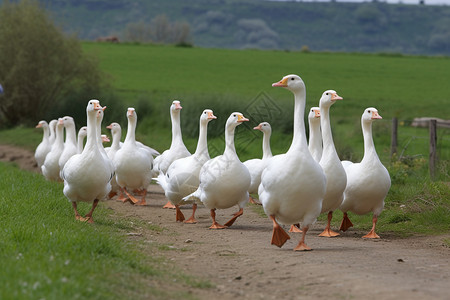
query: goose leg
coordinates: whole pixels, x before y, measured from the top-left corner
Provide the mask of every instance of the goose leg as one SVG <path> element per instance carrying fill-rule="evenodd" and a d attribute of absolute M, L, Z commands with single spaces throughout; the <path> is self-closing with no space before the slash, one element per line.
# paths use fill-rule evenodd
<path fill-rule="evenodd" d="M 117 199 L 119 201 L 125 202 L 129 199 L 125 196 L 123 188 L 119 187 L 119 195 Z"/>
<path fill-rule="evenodd" d="M 331 227 L 331 223 L 332 217 L 333 212 L 331 210 L 328 214 L 328 221 L 326 226 L 324 230 L 319 236 L 324 237 L 334 237 L 340 235 L 339 233 L 332 231 L 330 227 Z"/>
<path fill-rule="evenodd" d="M 235 222 L 237 218 L 243 214 L 243 208 L 240 208 L 238 212 L 233 215 L 233 219 L 232 217 L 228 222 L 224 224 L 224 226 L 229 227 Z"/>
<path fill-rule="evenodd" d="M 279 247 L 282 247 L 287 240 L 291 238 L 277 222 L 275 218 L 275 216 L 271 215 L 269 216 L 273 223 L 273 232 L 272 237 L 271 244 L 275 245 Z"/>
<path fill-rule="evenodd" d="M 301 233 L 303 231 L 300 228 L 300 224 L 298 223 L 296 224 L 292 224 L 289 230 L 289 232 Z"/>
<path fill-rule="evenodd" d="M 308 232 L 309 226 L 303 228 L 303 230 L 302 237 L 299 243 L 293 250 L 296 251 L 308 251 L 312 250 L 312 249 L 308 247 L 305 243 L 305 238 L 307 230 Z"/>
<path fill-rule="evenodd" d="M 140 191 L 141 196 L 142 195 L 141 201 L 140 201 L 137 203 L 135 204 L 138 205 L 144 206 L 148 204 L 146 204 L 146 200 L 145 198 L 147 193 L 147 189 L 142 189 L 144 190 Z"/>
<path fill-rule="evenodd" d="M 185 218 L 179 207 L 179 205 L 175 205 L 176 209 L 176 222 L 182 222 L 186 219 Z"/>
<path fill-rule="evenodd" d="M 220 224 L 216 222 L 215 217 L 215 209 L 211 209 L 211 212 L 210 212 L 212 220 L 213 220 L 213 224 L 208 228 L 211 229 L 222 229 L 226 228 L 226 226 L 220 225 Z"/>
<path fill-rule="evenodd" d="M 175 205 L 174 205 L 169 201 L 162 207 L 165 209 L 174 209 L 176 208 Z"/>
<path fill-rule="evenodd" d="M 347 212 L 344 212 L 342 221 L 340 226 L 340 230 L 344 231 L 344 232 L 349 229 L 347 228 L 353 227 L 353 225 L 349 218 L 348 217 Z"/>
<path fill-rule="evenodd" d="M 192 207 L 193 211 L 192 209 L 192 214 L 190 218 L 187 220 L 183 222 L 189 224 L 194 224 L 198 222 L 195 218 L 195 213 L 197 208 L 197 204 L 195 202 Z"/>
<path fill-rule="evenodd" d="M 372 223 L 373 221 L 373 225 L 371 231 L 366 235 L 362 237 L 364 238 L 380 238 L 375 232 L 376 222 L 377 224 L 377 217 L 375 214 L 373 217 Z"/>
<path fill-rule="evenodd" d="M 88 219 L 86 219 L 80 215 L 77 209 L 77 202 L 72 202 L 72 204 L 75 214 L 75 219 L 79 221 L 85 222 Z"/>
<path fill-rule="evenodd" d="M 262 205 L 261 203 L 255 200 L 256 199 L 251 196 L 249 196 L 249 203 L 257 205 Z"/>
<path fill-rule="evenodd" d="M 93 202 L 91 210 L 90 210 L 87 215 L 86 213 L 85 219 L 86 219 L 88 223 L 94 223 L 94 221 L 92 217 L 93 212 L 97 206 L 97 205 L 99 201 L 98 199 L 95 199 Z"/>
<path fill-rule="evenodd" d="M 135 204 L 139 202 L 139 200 L 138 200 L 131 194 L 127 191 L 125 187 L 124 186 L 123 190 L 125 194 L 126 194 L 128 198 L 126 198 L 123 202 L 129 201 L 133 204 Z"/>

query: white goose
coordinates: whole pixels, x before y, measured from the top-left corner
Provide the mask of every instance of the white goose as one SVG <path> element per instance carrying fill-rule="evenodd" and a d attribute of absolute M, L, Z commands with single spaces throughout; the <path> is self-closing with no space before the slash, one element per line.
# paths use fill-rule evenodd
<path fill-rule="evenodd" d="M 44 162 L 46 156 L 51 149 L 51 145 L 49 141 L 50 132 L 49 131 L 49 127 L 48 123 L 44 120 L 41 120 L 36 126 L 36 128 L 42 128 L 43 130 L 43 137 L 41 142 L 37 147 L 35 151 L 35 159 L 38 165 L 39 170 L 40 169 Z"/>
<path fill-rule="evenodd" d="M 332 133 L 329 113 L 330 111 L 330 107 L 338 100 L 342 100 L 342 97 L 338 96 L 335 90 L 327 90 L 322 95 L 320 102 L 320 111 L 321 115 L 320 119 L 323 144 L 323 150 L 320 164 L 327 178 L 326 193 L 323 200 L 321 213 L 328 213 L 328 222 L 323 232 L 318 236 L 329 237 L 339 236 L 339 233 L 332 231 L 330 227 L 333 213 L 340 205 L 343 199 L 343 195 L 347 182 L 346 173 L 342 165 L 335 148 Z"/>
<path fill-rule="evenodd" d="M 183 198 L 184 201 L 193 200 L 200 201 L 210 210 L 213 223 L 209 229 L 221 229 L 231 226 L 239 216 L 243 215 L 243 209 L 249 199 L 248 189 L 251 181 L 250 175 L 248 170 L 239 159 L 236 153 L 234 141 L 235 128 L 243 122 L 248 120 L 240 113 L 234 111 L 227 120 L 225 128 L 225 150 L 223 154 L 208 161 L 203 165 L 200 171 L 200 184 L 197 190 L 193 193 Z M 223 226 L 217 223 L 215 217 L 215 210 L 229 208 L 235 205 L 239 205 L 239 211 Z"/>
<path fill-rule="evenodd" d="M 66 163 L 62 172 L 64 183 L 64 194 L 72 203 L 75 213 L 76 220 L 93 222 L 92 214 L 98 203 L 102 199 L 109 193 L 111 187 L 109 183 L 113 175 L 107 162 L 103 159 L 98 146 L 96 129 L 97 125 L 96 117 L 97 111 L 102 109 L 98 100 L 93 99 L 89 101 L 86 109 L 87 117 L 87 139 L 86 144 L 81 154 L 77 154 L 71 157 Z M 91 210 L 82 218 L 77 210 L 77 202 L 93 202 Z"/>
<path fill-rule="evenodd" d="M 127 200 L 129 199 L 133 204 L 146 205 L 146 200 L 147 188 L 152 178 L 152 159 L 147 152 L 136 145 L 135 134 L 137 119 L 137 115 L 134 108 L 128 108 L 127 114 L 128 124 L 127 134 L 123 145 L 116 153 L 113 161 L 116 173 L 116 182 L 123 190 L 128 197 Z M 134 189 L 138 189 L 143 191 L 142 199 L 139 201 L 131 194 L 127 190 L 127 188 Z"/>
<path fill-rule="evenodd" d="M 41 168 L 44 176 L 47 180 L 61 181 L 60 174 L 59 159 L 64 149 L 64 126 L 63 121 L 60 117 L 56 125 L 56 137 L 54 142 L 50 151 L 47 155 Z"/>
<path fill-rule="evenodd" d="M 160 155 L 155 158 L 153 164 L 153 171 L 155 175 L 165 175 L 171 163 L 177 159 L 189 156 L 191 155 L 184 144 L 182 138 L 181 126 L 180 121 L 180 113 L 182 108 L 179 100 L 174 100 L 170 108 L 170 112 L 172 128 L 172 140 L 170 148 L 166 150 Z M 174 208 L 176 207 L 169 202 L 163 208 Z"/>
<path fill-rule="evenodd" d="M 268 164 L 261 177 L 261 182 L 258 193 L 265 212 L 273 222 L 272 244 L 281 247 L 290 237 L 278 223 L 291 224 L 302 222 L 303 233 L 299 243 L 293 251 L 311 250 L 305 243 L 305 235 L 310 225 L 315 222 L 321 211 L 322 202 L 326 187 L 326 178 L 320 166 L 312 157 L 308 149 L 306 138 L 304 119 L 306 95 L 305 85 L 302 79 L 296 75 L 287 75 L 280 81 L 271 85 L 277 87 L 284 87 L 293 93 L 295 97 L 294 116 L 294 131 L 292 143 L 287 153 L 275 156 L 269 160 Z"/>
<path fill-rule="evenodd" d="M 384 207 L 384 200 L 390 188 L 391 184 L 389 173 L 379 159 L 374 144 L 372 134 L 372 121 L 383 118 L 378 113 L 377 109 L 371 107 L 366 109 L 362 115 L 361 120 L 364 142 L 364 155 L 361 163 L 350 163 L 345 168 L 347 175 L 347 185 L 344 194 L 344 199 L 340 207 L 344 214 L 340 229 L 345 231 L 353 225 L 348 217 L 347 211 L 350 211 L 356 214 L 361 215 L 373 212 L 373 225 L 371 231 L 363 238 L 379 238 L 375 231 L 377 219 Z"/>
<path fill-rule="evenodd" d="M 182 201 L 182 198 L 188 195 L 196 190 L 200 184 L 199 173 L 200 175 L 200 170 L 204 163 L 210 159 L 207 142 L 207 128 L 208 124 L 211 120 L 216 119 L 212 110 L 205 109 L 200 116 L 200 125 L 198 142 L 195 153 L 193 155 L 175 160 L 168 169 L 165 176 L 158 176 L 158 183 L 163 187 L 166 196 L 169 200 L 176 208 L 176 221 L 183 222 L 185 219 L 183 214 L 180 209 L 179 205 L 186 203 Z M 197 204 L 193 202 L 193 209 L 192 216 L 184 223 L 196 223 L 195 214 Z"/>
<path fill-rule="evenodd" d="M 49 128 L 50 132 L 49 141 L 50 145 L 52 146 L 56 138 L 56 125 L 58 121 L 54 119 L 49 122 Z"/>
<path fill-rule="evenodd" d="M 77 145 L 75 123 L 73 118 L 69 116 L 66 116 L 62 118 L 66 134 L 65 142 L 64 144 L 64 148 L 59 159 L 59 164 L 60 170 L 63 170 L 65 164 L 71 156 L 72 156 L 78 153 L 78 149 Z"/>
<path fill-rule="evenodd" d="M 77 153 L 79 154 L 83 151 L 84 145 L 84 139 L 86 138 L 87 134 L 87 126 L 82 126 L 84 127 L 81 127 L 78 133 L 77 142 Z"/>
<path fill-rule="evenodd" d="M 322 139 L 320 125 L 320 107 L 312 107 L 308 115 L 309 131 L 309 139 L 308 148 L 311 154 L 315 161 L 319 162 L 322 156 L 323 147 L 322 143 Z"/>
<path fill-rule="evenodd" d="M 106 148 L 105 149 L 106 152 L 111 161 L 114 161 L 114 157 L 117 152 L 121 147 L 121 141 L 120 143 L 121 135 L 121 127 L 118 123 L 114 122 L 107 126 L 108 127 L 106 128 L 111 130 L 112 139 L 112 143 L 110 147 Z M 110 194 L 109 193 L 108 198 L 111 198 L 119 192 L 120 192 L 119 199 L 117 200 L 125 200 L 126 198 L 123 194 L 116 181 L 115 175 L 111 181 L 111 186 L 112 186 Z"/>
<path fill-rule="evenodd" d="M 272 130 L 270 124 L 267 122 L 262 122 L 257 126 L 252 129 L 256 130 L 260 130 L 263 134 L 263 138 L 262 147 L 263 154 L 262 159 L 251 159 L 244 162 L 244 164 L 250 172 L 251 178 L 251 183 L 249 189 L 250 198 L 249 201 L 250 203 L 259 204 L 253 199 L 251 195 L 258 193 L 258 188 L 261 182 L 261 176 L 262 172 L 266 166 L 269 158 L 273 157 L 271 150 L 270 143 L 270 138 Z"/>

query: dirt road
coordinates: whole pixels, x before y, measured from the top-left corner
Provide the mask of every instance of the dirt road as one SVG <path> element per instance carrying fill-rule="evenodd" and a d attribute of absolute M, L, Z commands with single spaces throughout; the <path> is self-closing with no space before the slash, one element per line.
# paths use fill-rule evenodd
<path fill-rule="evenodd" d="M 291 239 L 281 249 L 270 245 L 271 231 L 271 221 L 255 212 L 254 206 L 248 206 L 244 211 L 244 215 L 238 219 L 232 227 L 222 230 L 208 230 L 211 222 L 208 209 L 201 207 L 197 210 L 198 224 L 175 223 L 175 211 L 161 208 L 166 202 L 161 189 L 155 185 L 149 194 L 147 207 L 138 207 L 113 200 L 104 203 L 116 213 L 125 217 L 140 218 L 146 222 L 165 228 L 159 235 L 149 229 L 139 228 L 128 237 L 147 242 L 168 245 L 170 250 L 155 250 L 154 246 L 151 255 L 164 256 L 183 272 L 212 282 L 216 286 L 210 289 L 190 288 L 179 285 L 167 285 L 171 289 L 189 289 L 193 296 L 200 299 L 313 299 L 448 299 L 450 292 L 450 249 L 443 244 L 443 239 L 450 239 L 450 234 L 443 236 L 418 236 L 403 238 L 387 233 L 379 232 L 382 238 L 378 240 L 365 240 L 360 237 L 365 234 L 351 229 L 337 238 L 321 238 L 317 236 L 323 228 L 323 224 L 315 224 L 307 235 L 307 244 L 314 249 L 309 252 L 292 252 L 293 247 L 299 242 L 300 234 L 291 234 Z M 217 211 L 218 223 L 224 223 L 237 208 Z M 5 147 L 0 147 L 0 159 L 7 160 L 8 155 L 4 155 Z M 191 209 L 187 206 L 182 209 L 187 217 L 191 214 Z"/>

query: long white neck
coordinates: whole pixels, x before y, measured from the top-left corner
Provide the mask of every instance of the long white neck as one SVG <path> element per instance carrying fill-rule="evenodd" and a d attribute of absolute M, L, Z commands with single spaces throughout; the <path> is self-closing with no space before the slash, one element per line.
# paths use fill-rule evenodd
<path fill-rule="evenodd" d="M 324 105 L 320 104 L 320 111 L 321 115 L 320 119 L 322 135 L 323 145 L 323 149 L 322 158 L 326 157 L 328 160 L 331 156 L 335 156 L 335 158 L 339 159 L 336 151 L 332 135 L 330 119 L 329 113 L 330 109 L 330 105 Z"/>
<path fill-rule="evenodd" d="M 75 146 L 77 145 L 76 132 L 75 127 L 73 124 L 69 124 L 66 128 L 66 138 L 65 143 L 70 143 L 74 145 Z"/>
<path fill-rule="evenodd" d="M 45 124 L 43 126 L 43 134 L 42 143 L 48 143 L 49 141 L 49 133 L 50 135 L 49 126 Z"/>
<path fill-rule="evenodd" d="M 86 151 L 100 151 L 98 150 L 97 141 L 97 132 L 96 111 L 91 111 L 87 113 L 87 135 L 86 142 L 85 146 L 83 150 L 83 154 Z"/>
<path fill-rule="evenodd" d="M 372 131 L 372 122 L 364 122 L 362 119 L 361 125 L 362 123 L 362 127 L 364 142 L 364 156 L 362 160 L 362 161 L 369 160 L 373 160 L 375 159 L 379 161 L 379 158 L 376 152 L 376 151 L 373 140 Z"/>
<path fill-rule="evenodd" d="M 77 152 L 80 153 L 83 151 L 83 144 L 85 136 L 84 134 L 78 135 L 77 146 Z"/>
<path fill-rule="evenodd" d="M 171 111 L 172 134 L 172 140 L 170 148 L 174 147 L 177 144 L 181 144 L 183 143 L 182 139 L 182 135 L 180 121 L 180 112 L 179 110 L 175 112 Z"/>
<path fill-rule="evenodd" d="M 305 88 L 294 92 L 295 99 L 294 110 L 294 119 L 293 138 L 292 143 L 290 147 L 288 152 L 295 151 L 300 149 L 307 148 L 306 134 L 304 121 L 304 117 L 306 98 L 306 92 Z"/>
<path fill-rule="evenodd" d="M 56 132 L 55 145 L 59 147 L 63 147 L 64 143 L 64 127 L 62 126 L 56 126 Z"/>
<path fill-rule="evenodd" d="M 234 140 L 235 130 L 235 126 L 227 126 L 225 130 L 225 148 L 224 155 L 228 157 L 234 156 L 235 157 L 238 159 L 238 157 L 236 153 Z"/>
<path fill-rule="evenodd" d="M 270 143 L 270 139 L 271 133 L 269 132 L 263 132 L 263 141 L 262 145 L 263 155 L 262 159 L 266 159 L 271 157 L 273 156 L 271 150 Z"/>
<path fill-rule="evenodd" d="M 313 157 L 317 162 L 321 160 L 320 159 L 322 155 L 322 139 L 320 127 L 320 120 L 309 120 L 309 141 L 308 148 Z"/>
<path fill-rule="evenodd" d="M 126 137 L 124 143 L 127 144 L 136 144 L 135 136 L 136 124 L 136 120 L 133 118 L 128 118 L 128 124 Z"/>
<path fill-rule="evenodd" d="M 52 145 L 53 144 L 56 138 L 56 132 L 55 134 L 56 127 L 54 123 L 53 125 L 49 126 L 49 141 Z"/>
<path fill-rule="evenodd" d="M 195 156 L 204 155 L 209 157 L 208 147 L 207 144 L 207 130 L 208 122 L 201 122 L 200 120 L 199 135 L 197 146 L 194 154 Z"/>
<path fill-rule="evenodd" d="M 111 148 L 115 149 L 119 149 L 120 145 L 121 134 L 121 130 L 115 130 L 113 133 L 112 137 L 113 141 L 112 140 Z"/>

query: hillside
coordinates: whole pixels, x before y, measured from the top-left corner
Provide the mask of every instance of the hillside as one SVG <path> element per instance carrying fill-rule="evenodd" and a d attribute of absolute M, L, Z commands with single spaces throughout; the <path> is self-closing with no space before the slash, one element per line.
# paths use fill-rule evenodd
<path fill-rule="evenodd" d="M 150 24 L 152 19 L 159 15 L 166 15 L 171 22 L 189 22 L 194 45 L 202 47 L 299 50 L 303 47 L 315 51 L 376 52 L 390 52 L 414 54 L 450 54 L 450 6 L 441 6 L 390 4 L 375 2 L 362 3 L 312 2 L 279 2 L 255 0 L 202 0 L 190 1 L 174 0 L 170 1 L 118 0 L 41 0 L 54 14 L 57 21 L 62 22 L 67 31 L 78 33 L 79 37 L 84 40 L 94 40 L 100 36 L 114 34 L 122 38 L 126 26 L 132 23 Z"/>

